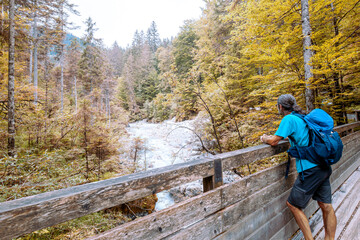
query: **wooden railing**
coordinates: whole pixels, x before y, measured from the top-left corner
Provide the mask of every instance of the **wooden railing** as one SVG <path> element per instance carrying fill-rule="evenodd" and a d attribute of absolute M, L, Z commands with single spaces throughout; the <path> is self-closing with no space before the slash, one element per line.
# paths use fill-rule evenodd
<path fill-rule="evenodd" d="M 291 165 L 291 171 L 288 179 L 284 180 L 285 163 L 254 174 L 232 183 L 223 185 L 222 172 L 260 160 L 286 151 L 289 145 L 287 141 L 281 141 L 277 147 L 262 145 L 217 155 L 210 158 L 160 168 L 107 180 L 97 182 L 41 194 L 7 202 L 0 203 L 0 239 L 9 239 L 51 226 L 95 212 L 125 203 L 203 178 L 204 188 L 204 193 L 163 210 L 122 225 L 102 234 L 97 235 L 92 239 L 243 239 L 247 238 L 252 239 L 286 239 L 296 231 L 297 227 L 285 204 L 290 189 L 296 177 L 295 167 Z M 360 164 L 360 131 L 354 132 L 355 129 L 360 127 L 360 122 L 351 123 L 334 129 L 343 135 L 344 151 L 342 159 L 333 167 L 332 184 L 334 189 L 338 188 Z M 305 210 L 307 214 L 313 213 L 317 207 L 313 202 Z"/>

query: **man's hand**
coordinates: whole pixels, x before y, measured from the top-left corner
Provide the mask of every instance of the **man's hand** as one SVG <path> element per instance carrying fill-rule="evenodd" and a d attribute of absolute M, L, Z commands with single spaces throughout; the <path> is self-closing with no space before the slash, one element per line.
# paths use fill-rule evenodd
<path fill-rule="evenodd" d="M 265 134 L 261 136 L 260 139 L 263 143 L 270 144 L 268 145 L 274 146 L 278 145 L 279 141 L 283 139 L 284 138 L 276 135 L 267 135 Z"/>

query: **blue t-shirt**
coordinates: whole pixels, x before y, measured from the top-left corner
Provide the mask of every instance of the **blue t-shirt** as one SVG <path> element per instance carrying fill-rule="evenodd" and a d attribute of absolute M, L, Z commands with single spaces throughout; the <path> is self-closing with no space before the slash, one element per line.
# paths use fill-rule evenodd
<path fill-rule="evenodd" d="M 309 140 L 309 130 L 305 122 L 300 118 L 291 114 L 287 114 L 282 120 L 278 129 L 275 134 L 276 135 L 285 138 L 289 137 L 290 142 L 291 146 L 297 145 L 300 146 L 308 146 Z M 309 161 L 305 159 L 296 159 L 296 168 L 299 173 L 306 170 L 317 166 L 316 164 Z"/>

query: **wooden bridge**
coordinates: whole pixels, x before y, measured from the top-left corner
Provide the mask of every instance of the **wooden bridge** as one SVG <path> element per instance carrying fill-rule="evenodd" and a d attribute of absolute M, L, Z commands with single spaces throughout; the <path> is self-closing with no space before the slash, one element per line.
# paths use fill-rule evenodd
<path fill-rule="evenodd" d="M 0 239 L 10 239 L 95 212 L 125 203 L 203 178 L 204 193 L 162 210 L 119 226 L 106 232 L 95 236 L 91 239 L 199 239 L 301 239 L 301 233 L 297 233 L 298 227 L 285 203 L 297 174 L 293 163 L 288 180 L 284 179 L 286 163 L 266 169 L 229 184 L 223 184 L 222 171 L 230 170 L 287 151 L 288 141 L 282 141 L 275 147 L 264 145 L 257 146 L 217 155 L 211 158 L 179 164 L 120 177 L 32 196 L 7 202 L 0 203 Z M 360 239 L 359 223 L 360 219 L 360 130 L 360 121 L 335 128 L 341 134 L 344 145 L 343 157 L 333 168 L 331 179 L 333 194 L 333 203 L 338 220 L 336 238 L 349 239 Z M 324 238 L 321 214 L 316 202 L 311 201 L 305 211 L 309 217 L 313 233 L 318 240 Z"/>

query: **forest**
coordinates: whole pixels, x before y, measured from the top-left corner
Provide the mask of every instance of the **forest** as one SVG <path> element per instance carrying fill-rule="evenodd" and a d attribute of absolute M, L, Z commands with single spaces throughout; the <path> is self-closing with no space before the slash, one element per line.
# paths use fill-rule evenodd
<path fill-rule="evenodd" d="M 86 31 L 83 36 L 74 36 L 68 32 L 73 26 L 69 21 L 69 14 L 77 14 L 76 6 L 65 0 L 1 0 L 0 49 L 0 201 L 7 201 L 44 192 L 128 174 L 139 170 L 135 163 L 126 161 L 119 156 L 126 151 L 122 144 L 122 139 L 127 138 L 126 128 L 130 122 L 144 120 L 155 123 L 174 118 L 178 121 L 192 119 L 200 114 L 207 119 L 206 125 L 196 130 L 203 141 L 204 152 L 221 153 L 260 144 L 259 137 L 264 133 L 273 134 L 281 119 L 276 108 L 276 100 L 279 95 L 288 93 L 295 96 L 300 106 L 308 112 L 315 108 L 324 109 L 333 117 L 337 126 L 348 123 L 347 113 L 360 109 L 360 0 L 319 0 L 315 1 L 295 0 L 258 0 L 254 1 L 228 0 L 205 0 L 205 6 L 199 19 L 185 21 L 178 35 L 170 39 L 160 39 L 156 22 L 152 22 L 146 31 L 135 31 L 132 43 L 125 48 L 114 42 L 111 47 L 106 47 L 101 39 L 94 38 L 97 28 L 96 23 L 90 17 L 85 21 Z M 117 224 L 104 218 L 121 218 L 118 212 L 104 212 L 93 217 L 100 227 L 94 231 L 104 231 L 102 223 Z M 73 222 L 46 232 L 59 235 L 67 233 L 69 228 L 81 228 Z M 135 153 L 142 147 L 140 142 L 135 142 L 131 151 Z M 90 219 L 75 220 L 81 225 Z"/>

